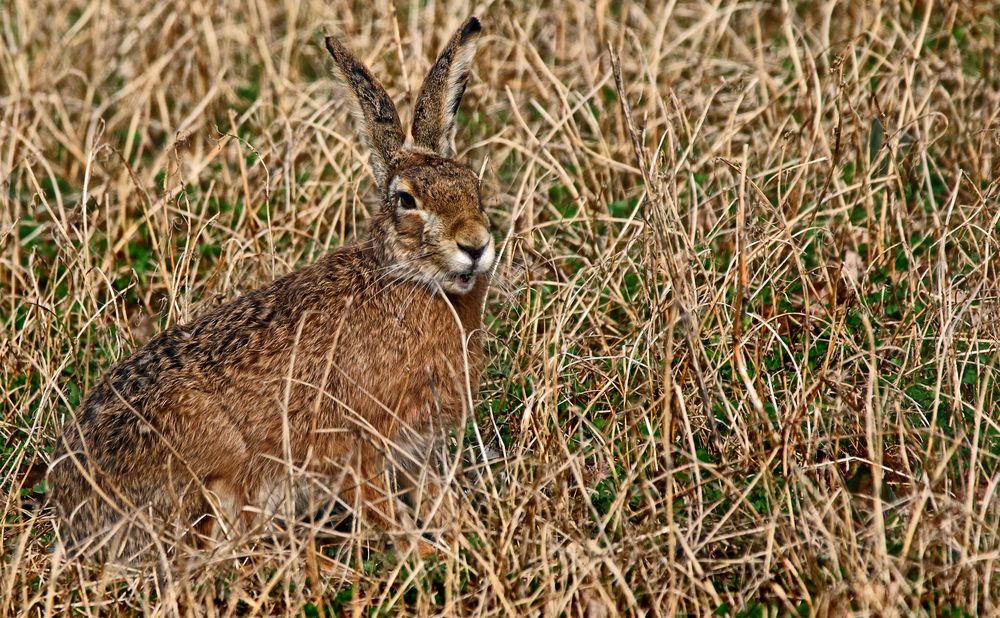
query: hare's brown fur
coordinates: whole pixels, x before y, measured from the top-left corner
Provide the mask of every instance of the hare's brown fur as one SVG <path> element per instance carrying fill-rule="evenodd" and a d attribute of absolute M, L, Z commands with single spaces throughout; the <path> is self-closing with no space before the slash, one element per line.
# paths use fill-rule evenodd
<path fill-rule="evenodd" d="M 61 536 L 72 547 L 85 550 L 91 540 L 130 554 L 175 525 L 182 532 L 200 520 L 260 510 L 291 467 L 339 479 L 338 495 L 346 504 L 365 503 L 378 520 L 384 517 L 385 497 L 378 484 L 387 454 L 415 449 L 461 419 L 481 364 L 481 316 L 494 249 L 480 204 L 478 180 L 472 171 L 447 157 L 447 136 L 468 72 L 468 61 L 457 69 L 451 58 L 470 58 L 479 26 L 473 17 L 457 32 L 427 78 L 418 106 L 424 116 L 434 116 L 430 127 L 416 116 L 412 133 L 428 143 L 405 144 L 397 115 L 381 85 L 335 40 L 326 43 L 351 94 L 368 143 L 383 205 L 370 223 L 370 239 L 332 252 L 309 266 L 158 335 L 98 380 L 66 427 L 49 471 Z"/>

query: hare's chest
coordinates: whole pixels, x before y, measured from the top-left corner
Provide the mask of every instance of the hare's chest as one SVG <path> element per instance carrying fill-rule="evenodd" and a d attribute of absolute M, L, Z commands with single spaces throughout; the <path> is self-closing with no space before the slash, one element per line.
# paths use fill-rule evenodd
<path fill-rule="evenodd" d="M 423 416 L 435 410 L 449 411 L 459 404 L 467 382 L 466 375 L 470 359 L 463 341 L 461 329 L 452 324 L 432 320 L 425 314 L 418 317 L 411 315 L 400 321 L 394 319 L 371 338 L 366 350 L 359 350 L 353 367 L 354 379 L 366 385 L 377 404 L 403 416 Z"/>

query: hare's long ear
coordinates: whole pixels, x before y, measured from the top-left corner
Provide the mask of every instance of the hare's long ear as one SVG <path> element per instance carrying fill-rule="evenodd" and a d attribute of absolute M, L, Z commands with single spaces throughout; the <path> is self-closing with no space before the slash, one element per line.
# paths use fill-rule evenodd
<path fill-rule="evenodd" d="M 386 172 L 401 146 L 404 138 L 402 127 L 395 106 L 382 85 L 359 60 L 338 41 L 328 35 L 325 40 L 325 45 L 335 62 L 337 73 L 351 95 L 353 115 L 357 120 L 364 138 L 370 150 L 370 164 L 379 187 L 383 189 L 386 179 Z"/>
<path fill-rule="evenodd" d="M 452 150 L 450 138 L 456 112 L 464 92 L 481 30 L 479 20 L 471 16 L 453 36 L 434 64 L 424 81 L 416 103 L 411 130 L 414 144 L 434 151 L 444 156 L 451 156 Z"/>

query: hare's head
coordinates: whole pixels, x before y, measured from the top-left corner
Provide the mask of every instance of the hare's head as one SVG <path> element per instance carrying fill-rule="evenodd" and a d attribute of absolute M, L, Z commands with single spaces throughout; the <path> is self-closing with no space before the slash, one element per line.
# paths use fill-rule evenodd
<path fill-rule="evenodd" d="M 372 241 L 386 268 L 394 270 L 399 277 L 421 282 L 453 294 L 464 294 L 473 288 L 476 278 L 491 269 L 494 258 L 494 243 L 481 202 L 478 177 L 472 170 L 452 158 L 451 132 L 456 112 L 465 89 L 481 28 L 478 20 L 471 16 L 452 37 L 425 78 L 416 103 L 409 137 L 404 134 L 395 106 L 380 83 L 361 62 L 333 38 L 327 37 L 326 46 L 335 61 L 337 72 L 352 97 L 353 111 L 370 150 L 370 164 L 381 195 L 382 208 L 371 224 Z"/>

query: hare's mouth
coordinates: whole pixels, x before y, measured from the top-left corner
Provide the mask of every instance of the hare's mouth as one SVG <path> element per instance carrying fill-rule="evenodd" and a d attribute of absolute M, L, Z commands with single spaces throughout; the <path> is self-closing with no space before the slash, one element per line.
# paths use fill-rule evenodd
<path fill-rule="evenodd" d="M 445 287 L 447 292 L 463 294 L 471 290 L 475 284 L 476 278 L 476 273 L 466 272 L 452 275 L 447 278 Z"/>

